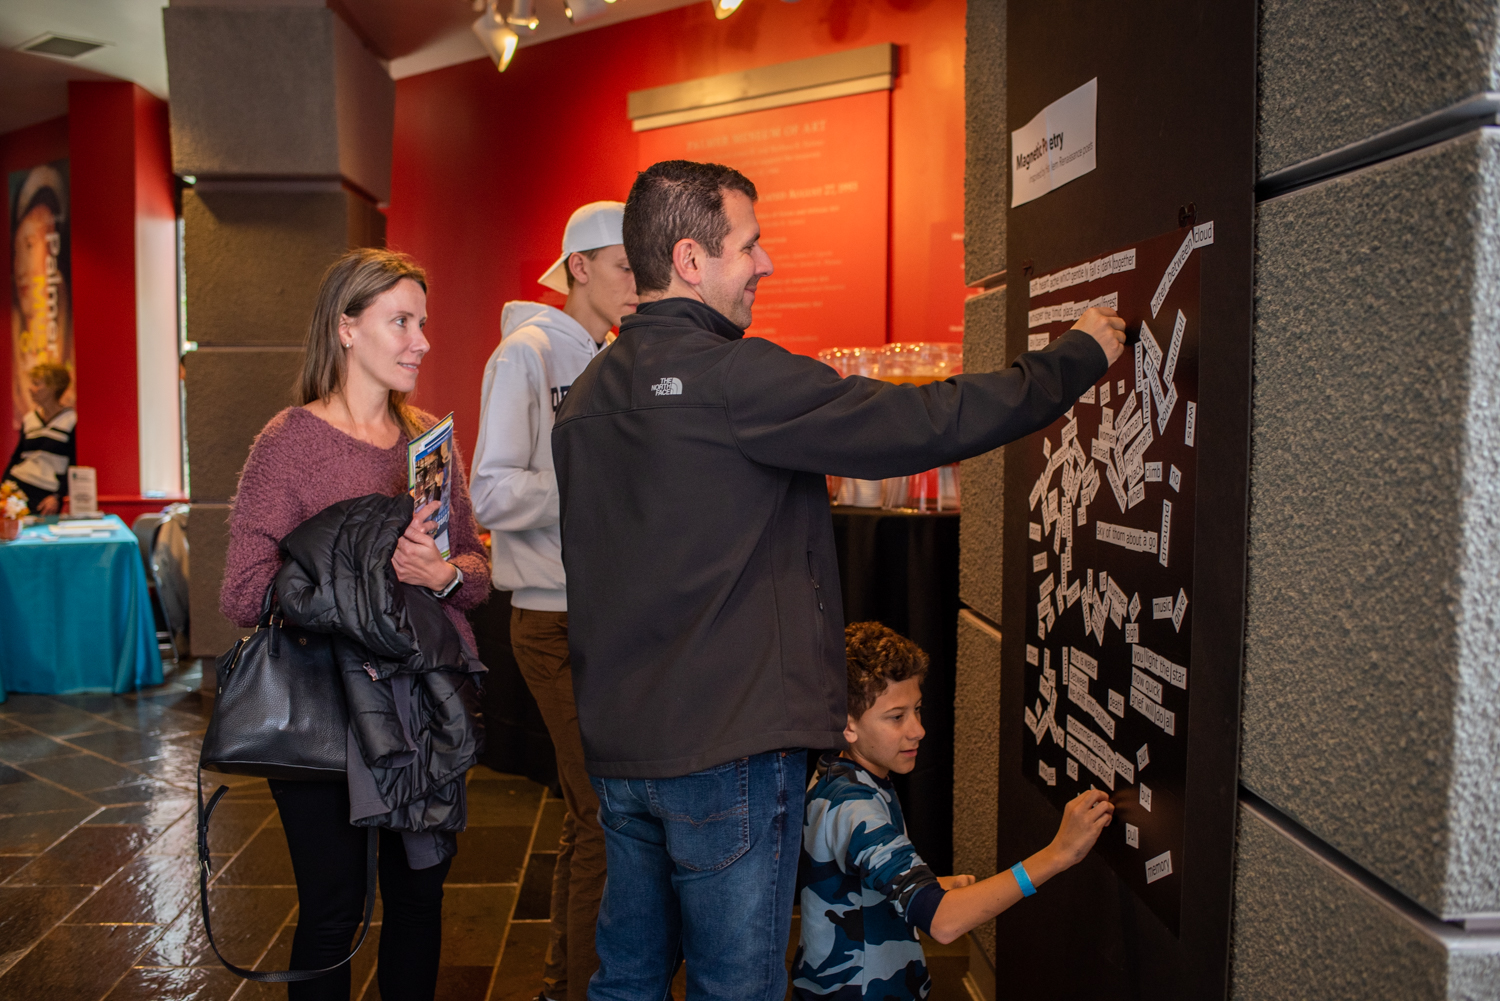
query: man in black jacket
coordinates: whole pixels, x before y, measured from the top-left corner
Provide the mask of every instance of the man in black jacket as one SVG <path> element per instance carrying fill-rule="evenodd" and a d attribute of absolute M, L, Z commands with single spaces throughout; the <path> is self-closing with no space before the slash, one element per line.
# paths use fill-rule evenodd
<path fill-rule="evenodd" d="M 572 387 L 553 430 L 567 580 L 573 674 L 583 743 L 606 837 L 608 876 L 596 942 L 601 965 L 588 990 L 594 1001 L 660 1001 L 682 950 L 694 998 L 779 999 L 785 994 L 784 961 L 800 846 L 806 749 L 839 748 L 846 720 L 844 622 L 824 473 L 870 479 L 912 474 L 988 451 L 1049 425 L 1099 379 L 1124 348 L 1124 323 L 1110 310 L 1092 310 L 1045 351 L 1025 353 L 1004 373 L 964 375 L 921 388 L 837 375 L 831 368 L 759 338 L 745 338 L 758 282 L 773 272 L 754 213 L 755 185 L 726 166 L 667 160 L 638 175 L 625 209 L 624 238 L 642 305 Z"/>

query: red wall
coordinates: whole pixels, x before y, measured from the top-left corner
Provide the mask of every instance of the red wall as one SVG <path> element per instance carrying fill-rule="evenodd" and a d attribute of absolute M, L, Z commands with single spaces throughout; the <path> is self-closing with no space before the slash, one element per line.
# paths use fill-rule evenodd
<path fill-rule="evenodd" d="M 9 172 L 33 167 L 41 164 L 68 157 L 68 118 L 64 116 L 0 135 L 0 184 L 6 184 Z M 12 377 L 12 344 L 10 338 L 10 292 L 5 295 L 5 341 L 0 354 L 0 404 L 4 409 L 0 425 L 0 463 L 7 462 L 16 444 L 17 430 L 12 419 L 9 388 Z M 5 276 L 5 288 L 10 289 L 11 255 L 9 202 L 8 193 L 0 206 L 0 220 L 4 220 L 0 243 L 0 275 Z"/>
<path fill-rule="evenodd" d="M 139 444 L 136 408 L 137 369 L 136 365 L 134 103 L 135 84 L 73 81 L 69 85 L 73 301 L 79 425 L 77 435 L 79 464 L 96 467 L 99 495 L 139 495 Z"/>
<path fill-rule="evenodd" d="M 572 209 L 593 199 L 624 199 L 634 176 L 638 141 L 626 117 L 627 92 L 889 41 L 900 46 L 900 73 L 892 96 L 891 209 L 887 340 L 960 340 L 962 318 L 962 231 L 964 134 L 964 0 L 747 0 L 738 13 L 720 22 L 704 2 L 520 50 L 504 75 L 482 59 L 398 81 L 392 195 L 388 216 L 388 244 L 415 256 L 430 272 L 429 335 L 433 344 L 414 403 L 440 414 L 454 410 L 460 439 L 470 456 L 477 427 L 481 372 L 499 337 L 500 308 L 511 298 L 562 302 L 535 281 L 559 253 L 562 230 Z"/>

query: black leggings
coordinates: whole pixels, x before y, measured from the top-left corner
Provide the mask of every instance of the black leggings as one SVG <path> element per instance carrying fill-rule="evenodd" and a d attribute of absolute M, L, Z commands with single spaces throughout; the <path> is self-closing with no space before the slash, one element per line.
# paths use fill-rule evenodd
<path fill-rule="evenodd" d="M 367 831 L 349 824 L 348 788 L 344 782 L 273 781 L 269 783 L 281 816 L 297 884 L 299 911 L 290 964 L 291 969 L 319 969 L 345 958 L 363 921 Z M 382 1001 L 430 1001 L 434 998 L 440 958 L 443 885 L 452 860 L 419 871 L 409 868 L 400 834 L 382 829 L 379 841 L 379 885 L 383 908 L 378 960 L 378 983 Z M 288 985 L 290 1001 L 349 1001 L 351 985 L 350 963 L 322 977 Z"/>

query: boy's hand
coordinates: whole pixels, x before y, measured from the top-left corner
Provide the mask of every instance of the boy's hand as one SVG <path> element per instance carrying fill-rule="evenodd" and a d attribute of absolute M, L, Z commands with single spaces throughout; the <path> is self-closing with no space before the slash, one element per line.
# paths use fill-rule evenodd
<path fill-rule="evenodd" d="M 946 891 L 968 886 L 973 885 L 976 881 L 976 877 L 969 874 L 936 877 L 941 888 Z"/>
<path fill-rule="evenodd" d="M 1126 336 L 1125 331 L 1126 323 L 1115 310 L 1108 307 L 1091 307 L 1085 311 L 1071 329 L 1079 329 L 1094 338 L 1106 355 L 1111 365 L 1123 354 Z"/>
<path fill-rule="evenodd" d="M 1097 840 L 1103 828 L 1111 822 L 1114 807 L 1105 793 L 1099 790 L 1089 790 L 1074 798 L 1065 808 L 1062 821 L 1051 846 L 1063 868 L 1077 864 L 1086 856 Z"/>

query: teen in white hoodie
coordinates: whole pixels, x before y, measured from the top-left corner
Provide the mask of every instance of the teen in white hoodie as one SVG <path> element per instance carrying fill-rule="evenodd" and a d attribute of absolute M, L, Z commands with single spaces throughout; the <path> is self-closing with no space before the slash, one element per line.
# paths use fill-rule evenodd
<path fill-rule="evenodd" d="M 598 965 L 594 950 L 594 932 L 605 879 L 605 846 L 596 816 L 598 804 L 585 769 L 573 693 L 567 637 L 566 585 L 561 557 L 559 499 L 550 443 L 554 417 L 572 384 L 604 344 L 611 328 L 636 308 L 635 280 L 622 246 L 623 202 L 595 202 L 576 210 L 565 229 L 562 257 L 538 281 L 569 296 L 562 309 L 527 301 L 507 302 L 502 313 L 502 338 L 484 371 L 480 427 L 469 487 L 477 520 L 492 532 L 492 578 L 496 589 L 512 592 L 511 640 L 517 663 L 540 708 L 556 749 L 559 778 L 567 808 L 553 880 L 551 949 L 541 996 L 556 1001 L 586 999 L 588 980 Z"/>

